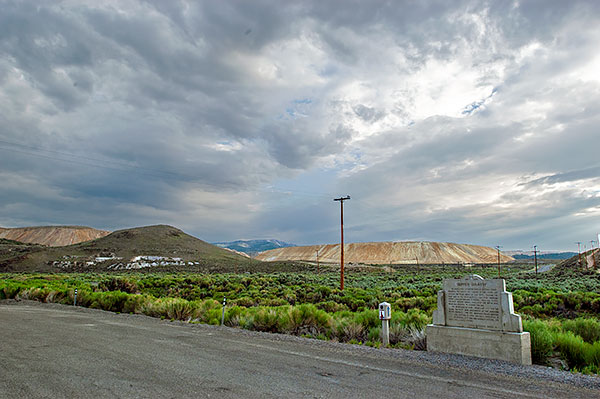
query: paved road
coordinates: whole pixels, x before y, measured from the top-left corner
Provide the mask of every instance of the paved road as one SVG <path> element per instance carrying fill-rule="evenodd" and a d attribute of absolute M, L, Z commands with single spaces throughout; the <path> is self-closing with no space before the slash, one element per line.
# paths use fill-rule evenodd
<path fill-rule="evenodd" d="M 234 329 L 165 321 L 138 315 L 125 315 L 67 306 L 24 302 L 14 304 L 0 303 L 0 398 L 123 397 L 164 398 L 205 397 L 229 398 L 234 397 L 262 398 L 271 397 L 415 398 L 426 397 L 449 398 L 600 398 L 600 378 L 586 380 L 591 389 L 572 383 L 563 383 L 561 372 L 551 378 L 536 377 L 536 367 L 509 366 L 500 362 L 492 363 L 494 367 L 502 366 L 516 376 L 486 370 L 486 361 L 462 360 L 471 366 L 450 365 L 454 360 L 439 363 L 439 357 L 429 353 L 395 350 L 376 350 L 371 348 L 284 336 L 256 333 Z"/>

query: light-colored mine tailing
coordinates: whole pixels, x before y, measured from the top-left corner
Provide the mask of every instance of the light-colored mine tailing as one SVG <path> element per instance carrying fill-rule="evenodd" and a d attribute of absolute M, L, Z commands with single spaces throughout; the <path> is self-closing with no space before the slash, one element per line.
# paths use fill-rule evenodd
<path fill-rule="evenodd" d="M 110 232 L 82 226 L 38 226 L 36 227 L 8 228 L 0 228 L 0 238 L 8 239 L 25 243 L 38 244 L 54 247 L 70 245 L 103 237 L 111 233 Z"/>
<path fill-rule="evenodd" d="M 375 264 L 446 264 L 469 263 L 477 264 L 497 262 L 497 251 L 493 248 L 475 245 L 438 242 L 369 242 L 365 243 L 344 244 L 344 254 L 345 262 L 350 263 Z M 328 245 L 318 245 L 280 248 L 262 252 L 254 258 L 264 261 L 280 261 L 291 260 L 316 262 L 318 249 L 319 262 L 330 263 L 340 262 L 340 244 L 330 244 Z M 503 263 L 515 260 L 511 257 L 501 254 L 500 260 Z"/>

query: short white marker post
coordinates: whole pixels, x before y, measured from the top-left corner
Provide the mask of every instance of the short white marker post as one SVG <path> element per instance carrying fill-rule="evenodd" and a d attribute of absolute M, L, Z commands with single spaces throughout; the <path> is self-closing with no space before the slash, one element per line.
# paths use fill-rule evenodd
<path fill-rule="evenodd" d="M 224 297 L 223 300 L 222 316 L 221 321 L 221 326 L 225 325 L 224 324 L 225 309 L 226 303 L 226 297 Z"/>
<path fill-rule="evenodd" d="M 389 322 L 391 318 L 391 306 L 388 302 L 384 302 L 379 304 L 379 317 L 382 322 L 382 326 L 381 335 L 383 346 L 385 347 L 389 345 Z"/>
<path fill-rule="evenodd" d="M 75 287 L 74 294 L 74 306 L 76 306 L 77 302 L 77 290 Z"/>

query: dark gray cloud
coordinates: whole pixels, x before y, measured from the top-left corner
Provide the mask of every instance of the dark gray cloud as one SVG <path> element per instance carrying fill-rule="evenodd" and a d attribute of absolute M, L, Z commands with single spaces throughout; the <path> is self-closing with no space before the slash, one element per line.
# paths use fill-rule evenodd
<path fill-rule="evenodd" d="M 300 243 L 337 241 L 336 209 L 329 196 L 350 193 L 348 232 L 350 240 L 433 239 L 521 247 L 538 237 L 537 244 L 561 248 L 594 232 L 600 212 L 600 183 L 597 157 L 600 90 L 598 53 L 600 6 L 596 1 L 509 2 L 477 1 L 362 2 L 318 1 L 274 5 L 273 1 L 124 1 L 104 3 L 81 1 L 54 2 L 0 1 L 0 174 L 4 183 L 0 198 L 0 225 L 13 226 L 50 223 L 83 224 L 110 229 L 153 223 L 173 223 L 203 238 L 219 240 L 272 236 Z"/>

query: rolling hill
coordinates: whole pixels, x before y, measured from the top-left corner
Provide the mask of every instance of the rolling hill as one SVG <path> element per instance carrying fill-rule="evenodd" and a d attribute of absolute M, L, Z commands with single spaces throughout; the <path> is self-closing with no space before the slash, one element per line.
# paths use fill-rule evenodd
<path fill-rule="evenodd" d="M 292 244 L 278 240 L 272 239 L 256 239 L 254 240 L 239 240 L 228 242 L 217 242 L 212 244 L 222 248 L 226 248 L 253 256 L 261 252 L 273 249 L 285 247 L 296 246 Z"/>
<path fill-rule="evenodd" d="M 376 264 L 443 264 L 469 263 L 480 264 L 497 262 L 497 251 L 493 248 L 474 245 L 433 242 L 369 242 L 365 243 L 344 244 L 345 263 Z M 255 259 L 266 261 L 282 261 L 286 260 L 305 261 L 316 261 L 318 250 L 319 262 L 335 263 L 340 261 L 340 244 L 333 245 L 320 245 L 280 248 L 263 252 L 257 255 Z M 501 262 L 505 263 L 515 259 L 511 257 L 501 254 Z"/>
<path fill-rule="evenodd" d="M 598 248 L 582 252 L 581 255 L 577 254 L 577 253 L 572 257 L 561 262 L 556 266 L 556 269 L 577 269 L 600 270 L 600 251 Z"/>
<path fill-rule="evenodd" d="M 207 271 L 218 270 L 223 271 L 240 268 L 247 268 L 261 263 L 228 250 L 217 247 L 187 234 L 173 226 L 158 225 L 116 231 L 98 239 L 68 246 L 58 247 L 27 247 L 17 253 L 18 246 L 8 242 L 0 257 L 0 271 L 87 271 L 151 269 L 182 271 Z"/>
<path fill-rule="evenodd" d="M 0 228 L 0 238 L 12 240 L 24 243 L 37 244 L 54 247 L 70 245 L 92 240 L 103 237 L 111 233 L 110 232 L 82 226 L 38 226 L 34 227 L 8 228 Z"/>

